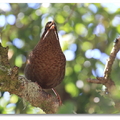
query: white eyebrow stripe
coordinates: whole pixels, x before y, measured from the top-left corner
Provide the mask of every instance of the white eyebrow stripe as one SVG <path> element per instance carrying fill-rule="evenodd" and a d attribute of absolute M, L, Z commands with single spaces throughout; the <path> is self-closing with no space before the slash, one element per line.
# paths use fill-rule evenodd
<path fill-rule="evenodd" d="M 59 40 L 57 32 L 55 30 L 55 34 L 58 41 Z"/>
<path fill-rule="evenodd" d="M 48 32 L 44 35 L 43 39 L 44 41 L 44 39 L 47 35 L 49 31 L 46 31 Z"/>

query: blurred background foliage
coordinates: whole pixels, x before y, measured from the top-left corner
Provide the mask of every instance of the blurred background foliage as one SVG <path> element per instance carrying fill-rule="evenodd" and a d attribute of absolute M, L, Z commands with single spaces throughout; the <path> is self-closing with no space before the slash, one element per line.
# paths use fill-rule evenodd
<path fill-rule="evenodd" d="M 120 3 L 114 4 L 116 3 L 58 3 L 0 3 L 0 34 L 1 36 L 0 40 L 3 46 L 9 46 L 9 52 L 8 54 L 11 66 L 17 65 L 16 66 L 20 67 L 19 75 L 23 75 L 26 59 L 30 51 L 32 50 L 39 40 L 42 33 L 44 29 L 46 22 L 53 20 L 56 22 L 58 28 L 58 32 L 62 49 L 66 57 L 67 62 L 66 67 L 66 72 L 65 77 L 62 83 L 58 86 L 56 88 L 62 99 L 64 105 L 60 107 L 58 113 L 64 113 L 62 114 L 70 113 L 81 114 L 85 113 L 90 114 L 114 114 L 119 112 L 114 106 L 114 101 L 106 95 L 104 93 L 105 89 L 104 85 L 91 84 L 86 81 L 87 78 L 95 78 L 96 76 L 101 77 L 103 76 L 105 64 L 108 57 L 113 46 L 114 39 L 120 34 Z M 44 112 L 39 108 L 34 107 L 22 99 L 15 95 L 10 95 L 8 91 L 4 92 L 0 91 L 0 114 L 44 114 Z M 120 101 L 119 89 L 120 91 L 120 84 L 119 80 L 120 76 L 119 72 L 120 70 L 120 61 L 119 63 L 120 55 L 119 51 L 114 62 L 111 77 L 114 81 L 116 85 L 116 90 L 114 96 L 116 100 Z"/>

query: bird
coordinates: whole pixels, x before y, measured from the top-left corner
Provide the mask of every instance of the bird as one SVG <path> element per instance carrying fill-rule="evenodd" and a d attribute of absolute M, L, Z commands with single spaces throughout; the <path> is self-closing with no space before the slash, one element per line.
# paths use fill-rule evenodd
<path fill-rule="evenodd" d="M 33 82 L 37 82 L 39 86 L 43 89 L 52 89 L 55 94 L 56 95 L 58 99 L 60 104 L 62 104 L 61 98 L 60 97 L 56 90 L 54 88 L 62 82 L 64 78 L 65 74 L 66 59 L 64 54 L 61 48 L 59 40 L 59 36 L 58 35 L 56 23 L 54 21 L 50 21 L 46 23 L 44 31 L 40 39 L 37 44 L 30 53 L 28 58 L 26 64 L 24 71 L 25 77 Z"/>

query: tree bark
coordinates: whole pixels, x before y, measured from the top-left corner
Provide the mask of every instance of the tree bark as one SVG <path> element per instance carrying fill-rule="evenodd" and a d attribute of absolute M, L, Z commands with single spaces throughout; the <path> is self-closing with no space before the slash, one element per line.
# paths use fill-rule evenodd
<path fill-rule="evenodd" d="M 39 107 L 46 113 L 51 114 L 56 113 L 59 107 L 59 102 L 57 98 L 46 92 L 36 83 L 26 79 L 24 76 L 19 76 L 19 68 L 17 66 L 11 67 L 9 62 L 8 59 L 8 51 L 9 47 L 2 47 L 1 43 L 0 45 L 0 91 L 7 91 L 11 93 L 11 94 L 15 94 L 27 101 L 29 101 L 32 106 Z"/>

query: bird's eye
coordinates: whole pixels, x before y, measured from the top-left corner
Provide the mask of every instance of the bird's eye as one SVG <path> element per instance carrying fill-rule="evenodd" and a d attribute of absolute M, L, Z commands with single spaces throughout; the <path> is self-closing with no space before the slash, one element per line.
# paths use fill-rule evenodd
<path fill-rule="evenodd" d="M 52 22 L 51 20 L 49 23 L 48 21 L 45 27 L 45 31 L 47 31 L 49 29 Z"/>
<path fill-rule="evenodd" d="M 50 27 L 50 26 L 52 22 L 51 21 L 47 23 L 46 26 L 46 27 Z"/>
<path fill-rule="evenodd" d="M 50 21 L 46 24 L 48 25 L 52 23 L 52 21 Z"/>

